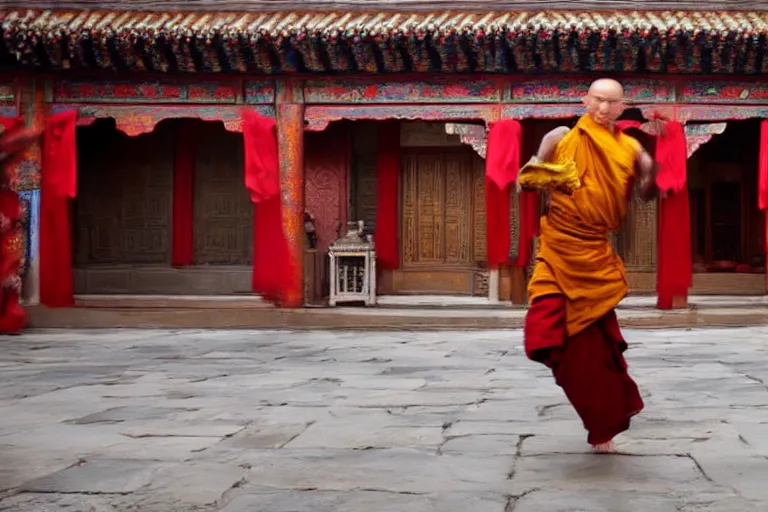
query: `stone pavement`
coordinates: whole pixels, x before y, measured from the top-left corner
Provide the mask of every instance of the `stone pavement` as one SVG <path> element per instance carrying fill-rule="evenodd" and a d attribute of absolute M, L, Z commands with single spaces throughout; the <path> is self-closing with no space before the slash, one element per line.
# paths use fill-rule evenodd
<path fill-rule="evenodd" d="M 1 339 L 0 366 L 0 511 L 9 512 L 187 512 L 220 510 L 230 512 L 731 512 L 768 510 L 768 327 L 707 330 L 625 331 L 632 346 L 627 356 L 647 402 L 647 409 L 618 440 L 622 456 L 589 455 L 581 425 L 545 369 L 523 358 L 520 331 L 424 332 L 305 332 L 116 330 L 42 331 Z"/>

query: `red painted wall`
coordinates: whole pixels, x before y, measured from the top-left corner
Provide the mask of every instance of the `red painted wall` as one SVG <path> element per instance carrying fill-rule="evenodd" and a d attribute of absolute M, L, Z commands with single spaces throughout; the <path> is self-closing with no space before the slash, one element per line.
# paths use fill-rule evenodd
<path fill-rule="evenodd" d="M 316 230 L 318 237 L 318 249 L 325 250 L 337 237 L 337 228 L 340 222 L 345 233 L 348 204 L 348 181 L 350 154 L 349 133 L 347 123 L 333 123 L 324 132 L 305 132 L 305 192 L 306 210 L 316 218 Z"/>

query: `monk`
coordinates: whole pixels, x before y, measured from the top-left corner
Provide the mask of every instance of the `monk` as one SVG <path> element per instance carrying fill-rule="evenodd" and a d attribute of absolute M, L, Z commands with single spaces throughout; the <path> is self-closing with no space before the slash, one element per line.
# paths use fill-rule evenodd
<path fill-rule="evenodd" d="M 616 453 L 613 437 L 629 428 L 630 419 L 645 407 L 637 386 L 628 373 L 623 353 L 627 347 L 618 325 L 615 308 L 628 291 L 627 277 L 623 262 L 610 245 L 607 234 L 620 228 L 628 210 L 633 187 L 638 184 L 642 199 L 651 200 L 655 193 L 655 162 L 639 142 L 615 127 L 625 107 L 623 86 L 615 80 L 601 79 L 592 83 L 583 101 L 587 110 L 572 130 L 562 126 L 550 132 L 543 138 L 537 154 L 520 172 L 520 184 L 549 193 L 548 212 L 541 218 L 539 247 L 528 291 L 530 306 L 524 326 L 525 349 L 528 357 L 549 367 L 588 431 L 588 442 L 597 453 Z"/>
<path fill-rule="evenodd" d="M 19 334 L 26 325 L 27 321 L 27 315 L 20 303 L 22 288 L 22 280 L 21 276 L 25 262 L 24 237 L 22 223 L 24 211 L 21 199 L 18 194 L 5 183 L 0 183 L 0 334 Z"/>
<path fill-rule="evenodd" d="M 0 123 L 0 334 L 19 334 L 27 322 L 27 315 L 21 304 L 22 280 L 21 276 L 25 262 L 25 247 L 22 223 L 24 215 L 23 203 L 15 189 L 15 162 L 26 148 L 40 137 L 41 131 L 24 127 L 20 119 L 2 119 Z"/>

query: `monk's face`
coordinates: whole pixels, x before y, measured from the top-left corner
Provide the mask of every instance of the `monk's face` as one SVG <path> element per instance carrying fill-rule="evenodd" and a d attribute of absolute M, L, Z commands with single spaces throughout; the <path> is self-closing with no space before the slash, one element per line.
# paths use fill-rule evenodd
<path fill-rule="evenodd" d="M 623 88 L 620 83 L 609 79 L 602 79 L 594 82 L 590 87 L 587 96 L 583 99 L 587 112 L 595 122 L 601 125 L 609 125 L 618 119 L 625 109 L 624 94 Z"/>

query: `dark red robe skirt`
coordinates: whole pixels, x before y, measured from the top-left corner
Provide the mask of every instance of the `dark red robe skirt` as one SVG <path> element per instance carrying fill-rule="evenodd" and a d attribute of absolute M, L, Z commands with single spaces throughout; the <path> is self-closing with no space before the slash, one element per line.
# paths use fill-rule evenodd
<path fill-rule="evenodd" d="M 585 429 L 589 432 L 588 442 L 594 445 L 607 442 L 630 427 L 630 418 L 641 411 L 644 405 L 637 386 L 629 374 L 623 354 L 627 347 L 619 328 L 617 317 L 613 310 L 575 336 L 567 337 L 565 321 L 565 297 L 561 295 L 549 295 L 535 300 L 527 313 L 524 330 L 524 340 L 527 357 L 546 365 L 551 369 L 557 383 L 563 390 L 583 422 Z"/>

